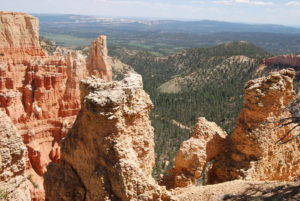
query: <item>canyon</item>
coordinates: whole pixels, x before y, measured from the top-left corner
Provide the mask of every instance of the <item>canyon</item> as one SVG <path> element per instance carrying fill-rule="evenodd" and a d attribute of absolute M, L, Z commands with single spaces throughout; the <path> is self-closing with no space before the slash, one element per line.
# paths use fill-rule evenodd
<path fill-rule="evenodd" d="M 134 72 L 126 72 L 122 70 L 120 62 L 107 56 L 106 36 L 100 36 L 92 42 L 88 56 L 83 55 L 80 51 L 70 50 L 61 50 L 49 55 L 40 46 L 38 20 L 28 14 L 12 12 L 0 12 L 0 108 L 1 162 L 0 176 L 9 200 L 31 200 L 35 201 L 46 200 L 82 201 L 103 200 L 163 200 L 212 200 L 242 196 L 251 185 L 259 189 L 273 189 L 279 186 L 299 186 L 299 182 L 291 182 L 299 178 L 299 139 L 294 140 L 285 145 L 276 144 L 277 140 L 296 125 L 292 124 L 278 128 L 278 121 L 291 115 L 287 108 L 295 96 L 292 83 L 296 73 L 293 69 L 284 69 L 278 72 L 272 72 L 267 76 L 248 81 L 244 89 L 244 106 L 236 122 L 234 133 L 232 139 L 215 123 L 207 120 L 203 117 L 198 118 L 192 137 L 182 143 L 175 158 L 175 166 L 159 178 L 158 183 L 152 176 L 155 158 L 154 145 L 154 130 L 149 119 L 149 114 L 153 105 L 148 94 L 143 90 L 142 76 Z M 117 72 L 124 75 L 122 80 L 113 82 L 112 65 L 118 66 Z M 217 185 L 197 186 L 204 173 L 208 184 Z M 300 131 L 296 129 L 288 135 L 293 136 Z M 205 169 L 213 161 L 207 173 Z M 131 70 L 129 66 L 124 65 L 124 68 Z"/>
<path fill-rule="evenodd" d="M 31 195 L 33 200 L 43 200 L 44 196 L 43 185 L 43 175 L 49 162 L 59 162 L 60 158 L 60 148 L 59 143 L 73 123 L 80 108 L 80 97 L 79 82 L 87 76 L 92 75 L 99 76 L 107 81 L 111 81 L 112 77 L 111 65 L 107 63 L 107 59 L 106 36 L 100 36 L 92 44 L 89 57 L 84 56 L 78 51 L 68 50 L 64 52 L 56 52 L 50 56 L 39 46 L 39 28 L 37 18 L 23 13 L 7 12 L 0 12 L 1 39 L 0 52 L 0 107 L 4 108 L 7 114 L 15 125 L 20 133 L 28 151 L 26 159 L 26 171 L 31 179 Z"/>
<path fill-rule="evenodd" d="M 294 126 L 293 124 L 286 127 L 275 129 L 277 120 L 290 115 L 286 108 L 295 95 L 292 84 L 296 72 L 292 69 L 285 69 L 278 72 L 273 72 L 268 76 L 249 81 L 245 86 L 245 96 L 244 107 L 237 121 L 235 132 L 232 138 L 213 122 L 209 122 L 204 118 L 199 118 L 195 126 L 193 136 L 182 144 L 175 159 L 175 167 L 169 170 L 168 174 L 161 177 L 158 183 L 151 176 L 154 163 L 154 156 L 153 129 L 149 120 L 149 112 L 152 106 L 150 99 L 143 89 L 141 76 L 135 73 L 126 74 L 123 80 L 106 83 L 101 79 L 90 77 L 81 82 L 81 100 L 82 106 L 78 116 L 71 130 L 61 143 L 61 159 L 60 164 L 50 163 L 45 174 L 45 180 L 46 200 L 149 200 L 196 200 L 214 200 L 198 192 L 209 192 L 216 199 L 223 196 L 235 197 L 240 196 L 252 185 L 261 189 L 284 185 L 280 181 L 291 181 L 287 184 L 296 186 L 300 184 L 294 181 L 299 175 L 298 157 L 299 153 L 299 140 L 292 141 L 288 146 L 276 145 L 276 141 L 286 132 Z M 203 187 L 195 186 L 205 171 L 205 167 L 211 160 L 215 161 L 207 174 L 207 183 L 212 184 L 222 183 L 217 187 L 212 185 Z M 294 136 L 298 131 L 289 133 Z M 218 193 L 211 192 L 214 188 Z"/>

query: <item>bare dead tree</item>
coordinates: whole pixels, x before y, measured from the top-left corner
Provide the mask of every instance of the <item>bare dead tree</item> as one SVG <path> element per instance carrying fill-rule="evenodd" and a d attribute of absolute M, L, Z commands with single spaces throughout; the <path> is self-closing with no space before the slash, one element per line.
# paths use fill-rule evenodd
<path fill-rule="evenodd" d="M 269 123 L 277 123 L 280 125 L 277 127 L 273 129 L 277 129 L 293 124 L 295 124 L 295 126 L 294 126 L 285 133 L 275 144 L 285 144 L 299 137 L 300 135 L 300 133 L 290 138 L 288 138 L 289 134 L 298 127 L 300 127 L 300 97 L 297 97 L 295 100 L 291 101 L 291 102 L 287 108 L 290 113 L 291 113 L 291 117 L 285 118 L 280 119 L 279 121 L 271 122 Z"/>

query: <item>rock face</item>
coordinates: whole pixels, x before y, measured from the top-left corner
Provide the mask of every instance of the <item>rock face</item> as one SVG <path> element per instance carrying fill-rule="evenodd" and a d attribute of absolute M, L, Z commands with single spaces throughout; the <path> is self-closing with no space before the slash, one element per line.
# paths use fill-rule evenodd
<path fill-rule="evenodd" d="M 215 158 L 220 152 L 224 150 L 225 140 L 226 142 L 227 134 L 222 129 L 213 122 L 209 122 L 203 117 L 197 119 L 198 120 L 194 128 L 194 132 L 192 137 L 188 140 L 183 142 L 176 156 L 175 161 L 175 165 L 174 169 L 170 170 L 169 173 L 168 178 L 164 178 L 166 183 L 164 184 L 170 187 L 184 187 L 194 185 L 199 178 L 200 178 L 207 163 Z M 161 181 L 163 185 L 165 181 Z"/>
<path fill-rule="evenodd" d="M 91 46 L 90 48 L 89 55 L 87 63 L 87 67 L 90 75 L 94 75 L 102 78 L 106 81 L 112 81 L 112 71 L 111 66 L 108 61 L 107 50 L 106 40 L 106 36 L 100 35 L 95 41 L 91 42 Z"/>
<path fill-rule="evenodd" d="M 106 46 L 106 37 L 101 37 L 101 46 L 97 43 L 92 47 L 97 50 L 97 54 L 92 55 L 87 63 L 87 58 L 78 51 L 67 50 L 62 53 L 56 52 L 51 56 L 47 56 L 39 45 L 38 20 L 34 17 L 23 13 L 7 12 L 0 12 L 0 41 L 0 107 L 5 108 L 6 113 L 12 120 L 19 131 L 28 150 L 27 163 L 27 173 L 36 184 L 36 188 L 31 188 L 32 196 L 32 200 L 43 200 L 43 175 L 49 162 L 59 162 L 60 158 L 60 152 L 59 143 L 73 123 L 80 109 L 80 95 L 79 82 L 84 78 L 91 73 L 86 63 L 98 64 L 102 60 L 101 66 L 94 66 L 101 68 L 101 72 L 107 72 L 111 72 L 111 67 L 107 63 L 106 58 L 107 51 Z M 102 76 L 107 80 L 111 80 L 111 73 L 102 74 L 97 75 Z M 103 52 L 102 56 L 99 52 Z M 107 71 L 105 69 L 107 64 Z"/>
<path fill-rule="evenodd" d="M 265 59 L 263 62 L 264 64 L 269 65 L 287 65 L 293 67 L 300 67 L 300 55 L 296 55 L 296 56 L 292 53 L 289 55 L 282 55 L 269 58 Z"/>
<path fill-rule="evenodd" d="M 0 14 L 0 53 L 6 56 L 13 54 L 27 55 L 34 56 L 46 56 L 39 44 L 39 30 L 38 21 L 35 17 L 28 15 L 24 13 L 10 12 L 5 12 L 1 11 Z"/>
<path fill-rule="evenodd" d="M 21 201 L 29 201 L 30 197 L 28 183 L 25 173 L 26 166 L 25 164 L 26 148 L 23 143 L 20 135 L 10 119 L 4 112 L 0 110 L 0 148 L 1 146 L 0 153 L 0 200 Z"/>
<path fill-rule="evenodd" d="M 42 177 L 47 165 L 52 160 L 59 161 L 57 151 L 60 148 L 55 147 L 65 135 L 68 128 L 73 123 L 80 108 L 80 98 L 79 84 L 80 80 L 84 78 L 87 72 L 83 56 L 75 52 L 71 52 L 65 57 L 60 56 L 50 57 L 36 57 L 29 60 L 5 60 L 2 63 L 5 69 L 0 72 L 2 84 L 0 88 L 0 106 L 5 108 L 6 112 L 13 121 L 20 132 L 27 147 L 28 151 L 27 173 L 31 176 L 33 181 L 38 185 L 38 189 L 31 189 L 35 191 L 42 188 Z M 35 200 L 42 200 L 43 194 Z M 49 157 L 50 152 L 56 156 Z"/>
<path fill-rule="evenodd" d="M 292 141 L 285 145 L 279 145 L 275 143 L 290 129 L 295 125 L 292 124 L 281 128 L 275 129 L 278 124 L 269 122 L 275 122 L 279 120 L 290 116 L 289 112 L 285 109 L 294 96 L 293 85 L 293 79 L 296 73 L 291 69 L 286 69 L 278 72 L 272 72 L 269 76 L 249 81 L 245 86 L 245 94 L 244 107 L 237 120 L 235 130 L 232 138 L 227 148 L 219 158 L 210 172 L 209 177 L 210 183 L 216 183 L 235 179 L 256 180 L 272 180 L 291 181 L 298 177 L 300 173 L 299 156 L 299 140 Z M 289 135 L 292 136 L 296 133 L 293 132 Z"/>
<path fill-rule="evenodd" d="M 154 162 L 154 139 L 153 129 L 149 120 L 149 114 L 152 104 L 148 94 L 143 90 L 142 79 L 138 74 L 130 73 L 120 82 L 115 81 L 106 84 L 103 80 L 90 77 L 81 82 L 81 88 L 82 108 L 72 128 L 67 136 L 61 143 L 61 161 L 60 165 L 50 164 L 45 177 L 46 200 L 52 200 L 124 200 L 171 200 L 165 189 L 157 185 L 151 175 Z"/>

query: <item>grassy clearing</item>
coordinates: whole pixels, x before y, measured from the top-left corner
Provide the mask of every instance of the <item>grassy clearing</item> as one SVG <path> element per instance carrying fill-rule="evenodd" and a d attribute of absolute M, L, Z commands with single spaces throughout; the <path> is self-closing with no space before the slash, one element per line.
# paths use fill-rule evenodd
<path fill-rule="evenodd" d="M 48 38 L 56 42 L 57 45 L 68 47 L 81 46 L 86 46 L 90 45 L 90 42 L 95 39 L 89 38 L 82 38 L 69 35 L 60 34 L 46 33 L 44 33 L 40 34 L 44 37 Z"/>

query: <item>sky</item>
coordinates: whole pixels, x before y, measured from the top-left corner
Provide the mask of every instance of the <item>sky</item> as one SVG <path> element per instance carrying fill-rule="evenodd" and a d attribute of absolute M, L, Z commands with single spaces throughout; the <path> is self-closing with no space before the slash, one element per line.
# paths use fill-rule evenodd
<path fill-rule="evenodd" d="M 296 1 L 290 0 L 0 0 L 0 10 L 7 11 L 17 11 L 29 13 L 70 14 L 74 14 L 93 15 L 105 17 L 127 17 L 165 19 L 198 20 L 204 19 L 234 22 L 255 23 L 265 23 L 289 25 L 295 25 L 300 27 L 300 0 Z"/>

